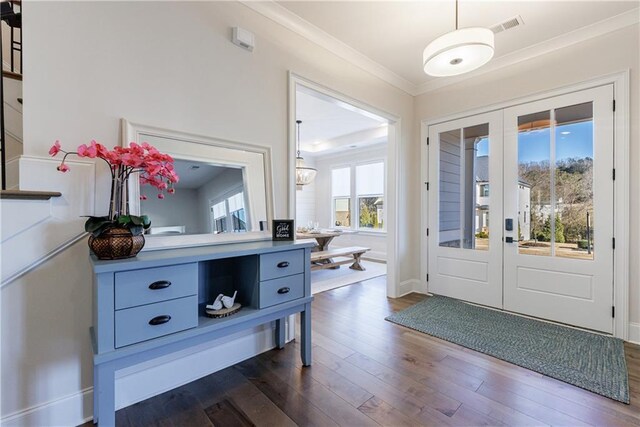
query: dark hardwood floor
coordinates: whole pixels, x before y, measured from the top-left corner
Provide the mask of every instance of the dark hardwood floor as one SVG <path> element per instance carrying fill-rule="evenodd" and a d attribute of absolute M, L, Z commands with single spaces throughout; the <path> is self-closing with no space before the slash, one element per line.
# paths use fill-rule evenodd
<path fill-rule="evenodd" d="M 386 322 L 383 317 L 421 301 L 426 296 L 413 294 L 394 300 L 385 297 L 385 278 L 381 277 L 316 295 L 313 305 L 313 365 L 307 369 L 301 366 L 298 343 L 294 341 L 281 350 L 273 350 L 181 387 L 118 411 L 116 421 L 119 426 L 297 426 L 389 426 L 570 425 L 627 426 L 640 424 L 640 347 L 626 345 L 631 391 L 631 405 L 625 405 L 483 354 Z"/>

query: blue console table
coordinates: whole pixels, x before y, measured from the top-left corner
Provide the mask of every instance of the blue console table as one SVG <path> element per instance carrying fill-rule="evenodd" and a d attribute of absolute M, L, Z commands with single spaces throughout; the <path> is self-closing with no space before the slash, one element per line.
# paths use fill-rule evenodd
<path fill-rule="evenodd" d="M 311 321 L 310 254 L 313 243 L 259 241 L 253 242 L 143 252 L 133 259 L 102 261 L 92 258 L 93 274 L 93 326 L 90 330 L 94 353 L 94 422 L 104 426 L 115 426 L 115 374 L 117 370 L 269 322 L 276 321 L 275 337 L 279 349 L 285 346 L 285 317 L 301 312 L 301 355 L 303 366 L 311 365 Z M 231 295 L 237 290 L 236 302 L 242 303 L 242 309 L 236 314 L 223 318 L 209 318 L 204 315 L 204 306 L 209 303 L 220 293 Z"/>

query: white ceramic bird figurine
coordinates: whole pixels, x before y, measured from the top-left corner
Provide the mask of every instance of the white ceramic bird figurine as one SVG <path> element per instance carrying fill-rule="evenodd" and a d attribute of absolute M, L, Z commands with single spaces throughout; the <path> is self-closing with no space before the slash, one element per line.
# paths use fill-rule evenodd
<path fill-rule="evenodd" d="M 218 310 L 222 309 L 223 306 L 222 299 L 225 298 L 223 294 L 219 294 L 211 305 L 207 305 L 206 307 L 207 309 Z"/>
<path fill-rule="evenodd" d="M 221 300 L 223 305 L 227 308 L 231 308 L 234 304 L 235 299 L 237 294 L 237 291 L 235 291 L 232 297 L 223 296 Z"/>

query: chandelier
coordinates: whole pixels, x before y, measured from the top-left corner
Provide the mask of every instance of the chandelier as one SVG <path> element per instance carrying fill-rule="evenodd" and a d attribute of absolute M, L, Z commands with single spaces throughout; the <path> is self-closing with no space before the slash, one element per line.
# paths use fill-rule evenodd
<path fill-rule="evenodd" d="M 304 185 L 308 185 L 312 183 L 317 173 L 317 169 L 306 166 L 304 160 L 301 156 L 300 149 L 300 124 L 303 122 L 300 120 L 296 120 L 297 132 L 297 145 L 296 168 L 296 183 L 297 189 L 301 190 Z"/>

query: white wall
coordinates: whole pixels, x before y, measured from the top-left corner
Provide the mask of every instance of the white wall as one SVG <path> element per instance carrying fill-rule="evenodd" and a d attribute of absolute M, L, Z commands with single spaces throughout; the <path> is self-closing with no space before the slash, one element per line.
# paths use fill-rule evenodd
<path fill-rule="evenodd" d="M 319 223 L 321 228 L 334 228 L 331 218 L 332 213 L 331 178 L 331 170 L 337 167 L 368 162 L 372 160 L 387 160 L 387 144 L 382 144 L 371 147 L 365 147 L 325 156 L 318 156 L 314 158 L 318 173 L 316 180 L 315 202 L 316 210 L 316 219 Z M 387 245 L 387 233 L 379 233 L 362 231 L 355 234 L 345 234 L 334 239 L 331 243 L 331 247 L 363 246 L 371 249 L 365 257 L 386 261 Z"/>
<path fill-rule="evenodd" d="M 413 127 L 413 98 L 236 2 L 183 3 L 157 2 L 30 2 L 25 14 L 25 70 L 31 70 L 24 83 L 24 115 L 25 155 L 46 157 L 53 140 L 58 139 L 69 149 L 94 138 L 109 146 L 119 144 L 119 119 L 238 141 L 267 145 L 272 148 L 276 217 L 287 217 L 287 95 L 289 70 L 403 119 L 400 166 L 399 223 L 408 224 L 410 209 L 403 202 L 411 198 L 405 191 L 412 167 L 408 169 Z M 13 422 L 20 422 L 28 409 L 31 424 L 78 424 L 92 413 L 77 406 L 90 399 L 92 362 L 88 334 L 91 318 L 91 287 L 87 249 L 80 243 L 2 290 L 2 418 L 14 414 Z M 126 398 L 119 392 L 119 404 L 127 404 L 167 388 L 160 373 L 149 380 L 142 374 L 131 373 Z M 400 228 L 400 280 L 416 277 L 417 267 L 406 254 L 413 254 L 407 224 Z M 239 25 L 256 33 L 257 47 L 251 54 L 229 43 L 231 27 Z M 102 165 L 98 168 L 95 211 L 80 214 L 102 214 L 107 210 L 108 176 Z M 178 379 L 175 374 L 184 372 L 169 363 L 164 370 L 175 384 L 192 379 L 187 371 Z M 235 354 L 227 353 L 227 363 L 233 363 Z M 61 401 L 75 408 L 63 411 Z M 37 168 L 27 172 L 38 177 Z M 52 410 L 62 418 L 51 418 Z"/>
<path fill-rule="evenodd" d="M 633 336 L 640 337 L 640 257 L 640 225 L 637 220 L 637 214 L 640 210 L 640 183 L 639 106 L 639 84 L 640 62 L 639 28 L 637 24 L 488 74 L 486 74 L 416 97 L 415 102 L 415 123 L 417 127 L 421 121 L 445 116 L 511 100 L 531 94 L 561 87 L 629 69 L 631 78 L 630 145 L 630 231 L 629 235 L 630 249 L 630 320 L 634 325 Z M 418 137 L 413 146 L 413 167 L 419 167 L 420 146 Z"/>
<path fill-rule="evenodd" d="M 199 223 L 199 209 L 196 189 L 177 189 L 174 194 L 165 194 L 165 198 L 161 200 L 157 198 L 157 194 L 155 189 L 151 189 L 147 187 L 145 193 L 148 199 L 141 202 L 141 212 L 149 216 L 152 222 L 152 227 L 175 226 L 185 226 L 185 233 L 191 233 L 204 232 Z"/>

